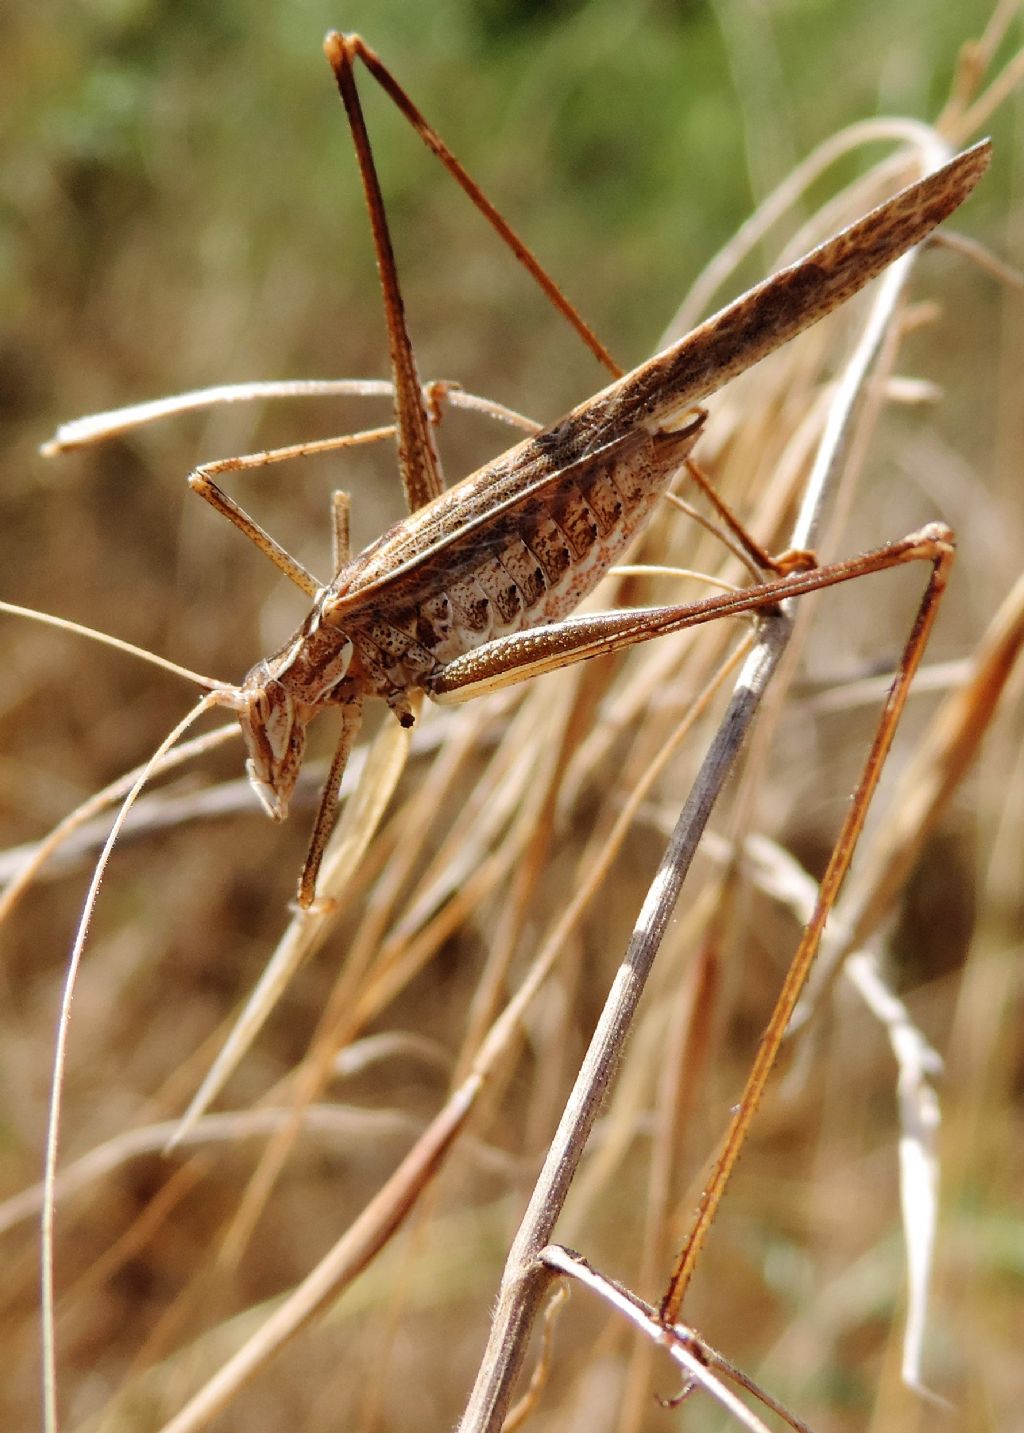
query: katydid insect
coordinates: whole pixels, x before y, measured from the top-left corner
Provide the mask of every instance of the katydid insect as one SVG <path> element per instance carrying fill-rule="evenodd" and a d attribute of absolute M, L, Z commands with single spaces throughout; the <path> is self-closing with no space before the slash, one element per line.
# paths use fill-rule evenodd
<path fill-rule="evenodd" d="M 989 162 L 986 144 L 967 151 L 740 299 L 681 341 L 444 493 L 432 432 L 433 392 L 420 384 L 407 333 L 384 213 L 352 75 L 354 60 L 362 59 L 431 143 L 436 139 L 371 52 L 355 37 L 331 36 L 327 47 L 352 124 L 377 245 L 391 341 L 399 460 L 413 514 L 356 557 L 348 558 L 342 508 L 336 520 L 336 557 L 332 581 L 322 585 L 256 526 L 216 485 L 216 474 L 255 465 L 244 458 L 200 467 L 191 485 L 243 530 L 314 603 L 304 623 L 274 655 L 256 664 L 239 686 L 215 686 L 214 699 L 237 713 L 247 747 L 249 777 L 264 807 L 276 820 L 285 816 L 304 752 L 306 729 L 322 708 L 337 707 L 342 731 L 323 793 L 299 889 L 302 905 L 314 899 L 318 867 L 333 823 L 339 782 L 367 697 L 381 698 L 404 724 L 410 721 L 418 692 L 440 701 L 461 699 L 731 612 L 754 611 L 805 591 L 908 560 L 948 561 L 950 534 L 938 524 L 851 561 L 816 570 L 806 555 L 779 562 L 774 576 L 744 592 L 699 603 L 575 618 L 570 613 L 639 530 L 695 445 L 706 419 L 696 403 L 836 307 L 946 218 L 967 195 Z"/>
<path fill-rule="evenodd" d="M 361 38 L 331 33 L 324 44 L 349 118 L 370 214 L 384 296 L 394 382 L 398 458 L 411 515 L 353 558 L 340 518 L 336 526 L 334 577 L 323 586 L 220 489 L 213 475 L 280 455 L 202 465 L 190 477 L 191 486 L 246 533 L 314 603 L 303 624 L 275 654 L 255 664 L 239 686 L 218 687 L 216 701 L 237 712 L 247 750 L 247 776 L 268 815 L 283 820 L 302 764 L 308 725 L 325 708 L 337 708 L 342 726 L 299 885 L 300 904 L 313 902 L 318 868 L 335 819 L 339 784 L 368 697 L 382 698 L 403 725 L 414 721 L 410 696 L 419 690 L 437 701 L 455 701 L 731 612 L 748 611 L 861 573 L 936 553 L 949 539 L 944 529 L 932 528 L 850 562 L 818 569 L 806 553 L 774 567 L 772 579 L 742 593 L 693 604 L 577 618 L 569 616 L 630 542 L 694 447 L 707 416 L 696 405 L 709 394 L 836 308 L 934 229 L 964 201 L 990 161 L 987 141 L 965 151 L 722 310 L 684 338 L 446 491 L 432 434 L 431 393 L 421 386 L 405 321 L 385 212 L 354 79 L 355 61 L 362 61 L 591 346 L 616 374 L 615 365 Z M 75 437 L 59 434 L 55 446 L 71 446 Z"/>

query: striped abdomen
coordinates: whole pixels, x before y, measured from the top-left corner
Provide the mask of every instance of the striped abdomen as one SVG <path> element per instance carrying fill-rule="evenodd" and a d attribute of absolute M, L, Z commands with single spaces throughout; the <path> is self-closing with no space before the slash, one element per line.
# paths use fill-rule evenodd
<path fill-rule="evenodd" d="M 697 437 L 697 423 L 679 433 L 638 434 L 621 452 L 572 465 L 537 492 L 505 505 L 496 516 L 445 543 L 437 555 L 426 553 L 397 580 L 359 600 L 358 582 L 345 596 L 336 622 L 353 639 L 370 688 L 385 696 L 390 689 L 429 685 L 430 674 L 454 658 L 509 633 L 555 621 L 571 613 L 619 557 Z M 333 622 L 329 597 L 325 605 L 325 621 Z"/>

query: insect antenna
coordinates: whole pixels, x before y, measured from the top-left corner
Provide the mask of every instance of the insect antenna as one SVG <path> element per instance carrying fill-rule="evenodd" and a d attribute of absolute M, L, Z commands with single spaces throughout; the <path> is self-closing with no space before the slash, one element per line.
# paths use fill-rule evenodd
<path fill-rule="evenodd" d="M 0 600 L 0 611 L 59 629 L 126 653 L 183 678 L 189 682 L 213 692 L 226 692 L 234 690 L 233 686 L 208 677 L 141 647 L 98 630 L 56 615 Z"/>

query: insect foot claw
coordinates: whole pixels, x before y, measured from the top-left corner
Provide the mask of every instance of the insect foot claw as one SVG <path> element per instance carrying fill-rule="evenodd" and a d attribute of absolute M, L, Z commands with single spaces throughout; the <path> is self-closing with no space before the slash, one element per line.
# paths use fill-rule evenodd
<path fill-rule="evenodd" d="M 300 893 L 288 903 L 288 909 L 292 914 L 322 918 L 333 914 L 339 909 L 339 903 L 334 897 L 318 896 L 313 895 L 308 901 L 304 900 L 300 888 Z"/>
<path fill-rule="evenodd" d="M 781 576 L 787 576 L 794 573 L 812 570 L 819 565 L 816 553 L 809 549 L 787 549 L 774 558 L 774 564 L 776 569 Z"/>
<path fill-rule="evenodd" d="M 955 534 L 949 526 L 942 522 L 938 521 L 926 524 L 911 537 L 922 549 L 925 555 L 930 555 L 932 550 L 936 549 L 951 553 L 955 550 L 956 543 Z"/>
<path fill-rule="evenodd" d="M 429 422 L 435 427 L 440 425 L 444 412 L 443 404 L 448 394 L 453 391 L 462 391 L 462 384 L 452 380 L 433 380 L 423 385 L 422 390 L 424 401 L 426 405 Z"/>

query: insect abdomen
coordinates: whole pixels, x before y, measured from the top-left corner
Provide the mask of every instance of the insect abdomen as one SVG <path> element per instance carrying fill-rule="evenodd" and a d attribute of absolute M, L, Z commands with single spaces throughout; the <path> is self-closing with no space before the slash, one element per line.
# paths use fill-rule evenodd
<path fill-rule="evenodd" d="M 684 444 L 657 434 L 621 455 L 576 469 L 561 482 L 550 485 L 542 498 L 532 495 L 505 510 L 483 533 L 478 530 L 448 547 L 444 567 L 426 561 L 408 583 L 417 596 L 412 604 L 398 600 L 387 615 L 378 606 L 369 620 L 352 610 L 345 626 L 373 645 L 373 667 L 382 668 L 396 686 L 418 686 L 428 674 L 424 660 L 428 655 L 436 668 L 501 636 L 558 620 L 573 611 L 623 552 L 684 455 Z"/>

